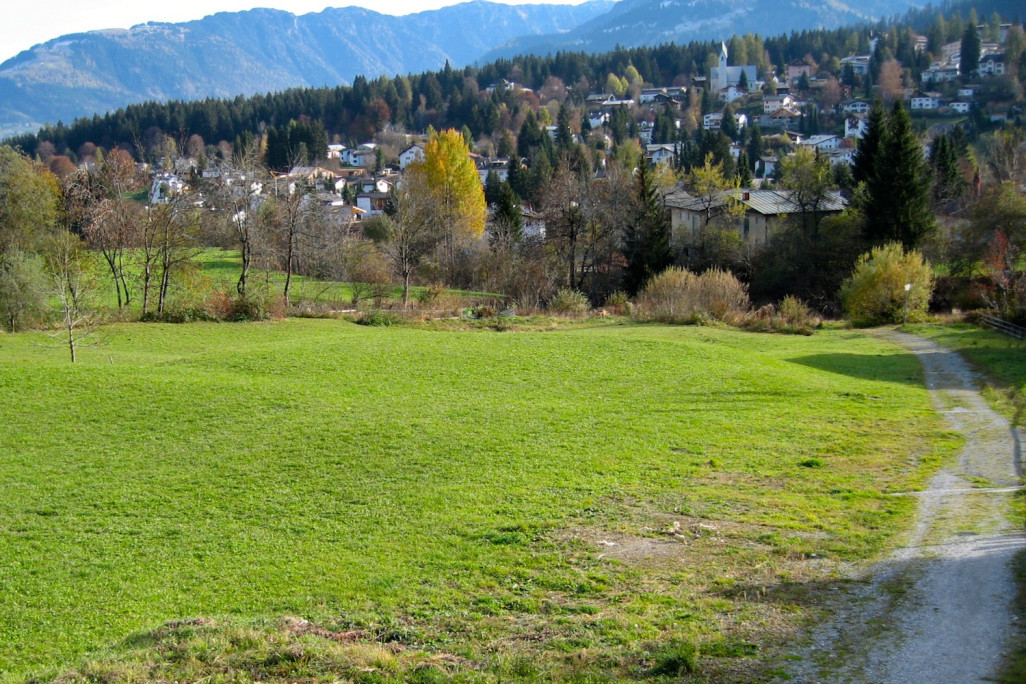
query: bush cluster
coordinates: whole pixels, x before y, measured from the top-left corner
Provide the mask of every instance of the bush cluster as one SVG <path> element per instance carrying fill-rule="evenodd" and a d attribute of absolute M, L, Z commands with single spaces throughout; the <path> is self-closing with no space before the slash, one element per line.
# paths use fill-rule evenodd
<path fill-rule="evenodd" d="M 907 321 L 921 321 L 925 319 L 933 289 L 933 278 L 931 266 L 918 251 L 910 250 L 906 252 L 900 243 L 890 243 L 873 249 L 860 257 L 852 274 L 842 285 L 840 295 L 846 316 L 858 325 L 875 325 Z"/>
<path fill-rule="evenodd" d="M 180 304 L 166 307 L 163 312 L 149 311 L 140 317 L 141 322 L 155 322 L 178 323 L 226 321 L 227 322 L 259 321 L 281 318 L 285 315 L 284 302 L 278 297 L 256 294 L 244 296 L 233 295 L 220 290 L 214 292 L 201 304 Z"/>
<path fill-rule="evenodd" d="M 742 326 L 748 330 L 760 332 L 775 332 L 792 334 L 811 335 L 814 329 L 821 324 L 821 317 L 814 312 L 804 301 L 796 297 L 788 295 L 780 302 L 779 307 L 774 307 L 771 303 L 745 316 Z"/>
<path fill-rule="evenodd" d="M 404 321 L 401 315 L 392 311 L 381 309 L 373 309 L 362 313 L 354 319 L 354 322 L 360 325 L 379 327 L 387 327 L 401 324 Z"/>
<path fill-rule="evenodd" d="M 747 287 L 727 270 L 711 269 L 698 276 L 684 268 L 672 267 L 652 278 L 637 298 L 634 315 L 638 320 L 669 323 L 697 323 L 710 318 L 722 321 L 734 320 L 748 310 L 750 305 Z"/>
<path fill-rule="evenodd" d="M 560 288 L 550 300 L 548 304 L 548 311 L 551 313 L 564 316 L 579 317 L 586 315 L 590 309 L 590 303 L 586 295 L 577 290 L 568 288 Z"/>

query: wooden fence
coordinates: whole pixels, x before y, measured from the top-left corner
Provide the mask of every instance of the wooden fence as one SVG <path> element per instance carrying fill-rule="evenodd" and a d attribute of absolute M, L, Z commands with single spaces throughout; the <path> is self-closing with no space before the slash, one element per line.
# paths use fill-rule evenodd
<path fill-rule="evenodd" d="M 980 320 L 983 325 L 992 329 L 1020 340 L 1026 339 L 1026 329 L 993 316 L 985 314 L 980 314 Z"/>

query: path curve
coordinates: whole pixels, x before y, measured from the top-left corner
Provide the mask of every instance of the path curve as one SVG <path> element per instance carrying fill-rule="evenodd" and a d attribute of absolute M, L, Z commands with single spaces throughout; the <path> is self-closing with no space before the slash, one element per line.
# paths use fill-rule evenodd
<path fill-rule="evenodd" d="M 791 682 L 871 682 L 883 684 L 985 681 L 995 674 L 1017 628 L 1011 604 L 1016 591 L 1010 560 L 1026 546 L 1026 536 L 1007 521 L 1009 507 L 1021 484 L 1021 450 L 1016 430 L 981 399 L 973 372 L 959 355 L 926 339 L 887 328 L 870 333 L 906 348 L 919 357 L 934 404 L 953 428 L 965 435 L 965 445 L 957 463 L 935 475 L 924 492 L 907 493 L 920 499 L 916 527 L 890 558 L 870 569 L 869 581 L 844 592 L 832 602 L 830 623 L 816 628 L 790 671 Z"/>

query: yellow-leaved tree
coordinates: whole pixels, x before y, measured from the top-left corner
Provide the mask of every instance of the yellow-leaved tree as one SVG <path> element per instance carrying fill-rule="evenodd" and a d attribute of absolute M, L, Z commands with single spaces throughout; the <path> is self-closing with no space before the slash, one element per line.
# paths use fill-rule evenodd
<path fill-rule="evenodd" d="M 476 167 L 462 134 L 453 128 L 437 132 L 433 132 L 425 146 L 425 157 L 423 162 L 411 165 L 407 170 L 411 187 L 421 189 L 427 196 L 420 204 L 423 208 L 421 220 L 429 222 L 444 246 L 445 267 L 450 279 L 455 275 L 456 251 L 458 243 L 479 238 L 483 235 L 487 216 L 483 187 Z"/>

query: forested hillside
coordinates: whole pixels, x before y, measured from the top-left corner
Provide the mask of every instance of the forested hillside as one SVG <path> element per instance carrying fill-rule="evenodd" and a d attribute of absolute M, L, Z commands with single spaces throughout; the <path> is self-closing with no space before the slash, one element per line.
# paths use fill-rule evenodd
<path fill-rule="evenodd" d="M 358 75 L 403 74 L 441 68 L 447 62 L 458 65 L 470 64 L 492 48 L 523 34 L 565 31 L 611 7 L 609 0 L 593 0 L 580 5 L 508 5 L 479 1 L 398 17 L 354 7 L 336 8 L 302 16 L 270 9 L 218 13 L 199 20 L 179 24 L 149 23 L 126 30 L 99 31 L 63 36 L 35 47 L 0 65 L 0 128 L 14 123 L 67 121 L 147 100 L 187 100 L 280 91 L 292 87 L 350 84 Z"/>

